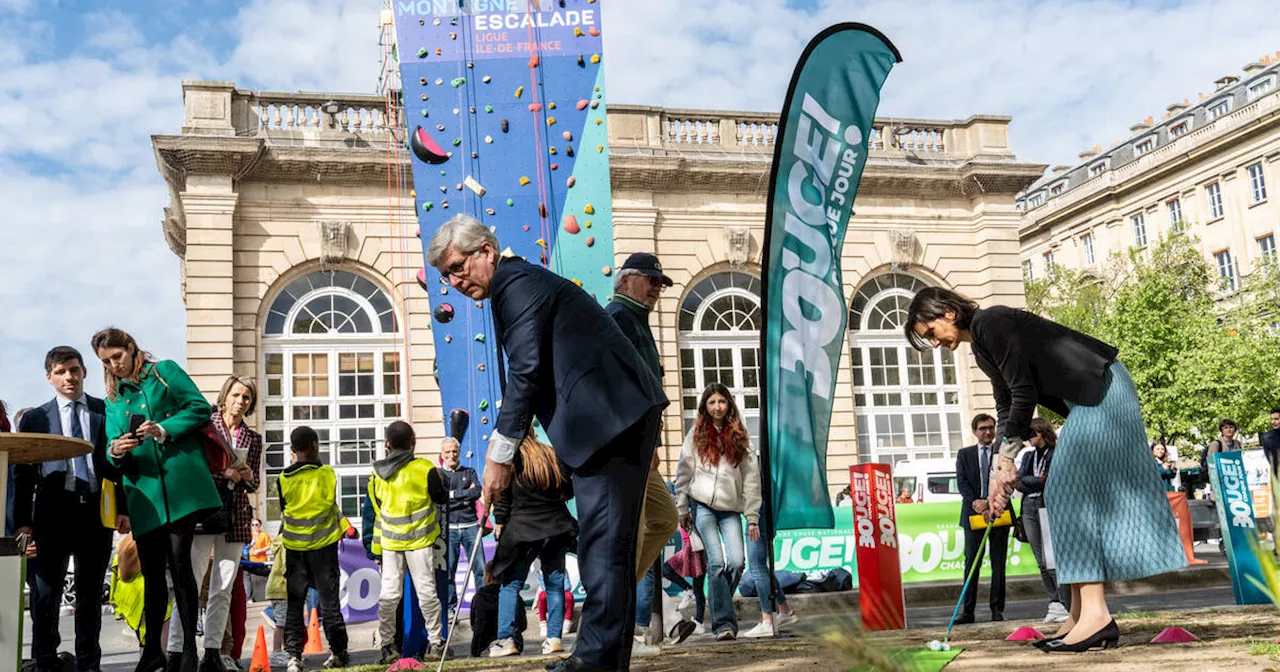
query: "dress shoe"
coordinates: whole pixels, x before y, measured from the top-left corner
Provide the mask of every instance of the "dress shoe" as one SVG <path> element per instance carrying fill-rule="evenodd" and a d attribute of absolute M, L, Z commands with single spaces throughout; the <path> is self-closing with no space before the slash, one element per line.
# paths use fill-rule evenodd
<path fill-rule="evenodd" d="M 954 619 L 954 625 L 971 624 L 975 622 L 975 616 L 972 614 L 961 614 Z"/>
<path fill-rule="evenodd" d="M 143 655 L 135 668 L 135 672 L 164 672 L 167 668 L 167 661 L 164 653 L 157 651 L 150 653 L 144 651 Z"/>
<path fill-rule="evenodd" d="M 1052 640 L 1042 650 L 1047 653 L 1068 652 L 1081 652 L 1100 647 L 1104 649 L 1114 648 L 1118 646 L 1119 632 L 1116 622 L 1113 618 L 1108 624 L 1091 636 L 1075 644 L 1066 644 L 1062 639 Z"/>
<path fill-rule="evenodd" d="M 610 668 L 606 668 L 590 664 L 575 656 L 571 656 L 564 659 L 555 661 L 547 665 L 545 669 L 549 672 L 612 672 Z"/>
<path fill-rule="evenodd" d="M 206 648 L 204 656 L 198 668 L 199 672 L 228 672 L 221 658 L 220 649 L 212 649 Z"/>
<path fill-rule="evenodd" d="M 1051 642 L 1060 642 L 1062 637 L 1053 637 L 1051 638 L 1045 638 L 1037 640 L 1031 643 L 1033 646 L 1043 651 L 1049 646 Z"/>
<path fill-rule="evenodd" d="M 991 622 L 1003 622 L 1005 619 L 1003 615 L 1002 611 L 992 611 L 991 616 Z"/>

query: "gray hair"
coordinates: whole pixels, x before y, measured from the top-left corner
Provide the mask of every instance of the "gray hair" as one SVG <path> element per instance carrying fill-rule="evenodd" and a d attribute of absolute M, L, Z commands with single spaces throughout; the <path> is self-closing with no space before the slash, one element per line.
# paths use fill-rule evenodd
<path fill-rule="evenodd" d="M 459 440 L 451 436 L 447 436 L 442 440 L 441 444 L 441 448 L 442 452 L 446 447 L 452 446 L 460 449 L 461 445 Z"/>
<path fill-rule="evenodd" d="M 479 250 L 487 242 L 496 250 L 500 247 L 497 238 L 489 228 L 473 217 L 463 214 L 458 214 L 441 225 L 431 237 L 426 248 L 426 262 L 435 268 L 450 245 L 463 255 L 470 255 Z"/>
<path fill-rule="evenodd" d="M 625 279 L 629 277 L 644 275 L 644 273 L 637 269 L 623 269 L 614 274 L 614 293 L 619 293 Z"/>
<path fill-rule="evenodd" d="M 230 393 L 231 389 L 238 383 L 244 386 L 250 391 L 251 397 L 251 401 L 245 412 L 245 416 L 249 416 L 253 414 L 258 398 L 258 392 L 256 382 L 252 377 L 240 375 L 233 375 L 228 377 L 222 386 L 216 400 L 215 408 L 219 410 L 224 410 L 226 398 Z"/>

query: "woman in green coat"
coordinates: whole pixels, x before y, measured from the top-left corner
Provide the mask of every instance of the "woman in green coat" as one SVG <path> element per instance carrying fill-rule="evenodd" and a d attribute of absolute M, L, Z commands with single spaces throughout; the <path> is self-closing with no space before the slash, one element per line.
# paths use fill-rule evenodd
<path fill-rule="evenodd" d="M 121 469 L 145 585 L 144 610 L 147 632 L 161 632 L 169 599 L 164 575 L 167 567 L 172 575 L 176 611 L 183 625 L 184 653 L 175 654 L 167 669 L 196 672 L 198 660 L 195 639 L 199 594 L 193 571 L 191 548 L 196 523 L 220 508 L 221 500 L 212 479 L 199 436 L 202 426 L 209 422 L 211 407 L 186 373 L 173 361 L 154 362 L 150 354 L 140 350 L 132 336 L 121 330 L 108 327 L 94 335 L 90 345 L 103 363 L 106 393 L 106 431 L 110 443 L 109 460 Z M 151 672 L 167 668 L 161 638 L 148 637 L 137 672 Z"/>

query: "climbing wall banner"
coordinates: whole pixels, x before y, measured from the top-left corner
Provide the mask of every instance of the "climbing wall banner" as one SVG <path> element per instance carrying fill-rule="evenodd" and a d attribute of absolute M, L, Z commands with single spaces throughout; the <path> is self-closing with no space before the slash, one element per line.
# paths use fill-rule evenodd
<path fill-rule="evenodd" d="M 826 447 L 842 341 L 847 320 L 840 265 L 843 238 L 867 155 L 867 144 L 883 84 L 900 54 L 884 35 L 864 24 L 844 23 L 823 30 L 804 50 L 790 84 L 777 139 L 769 189 L 762 260 L 766 325 L 762 333 L 766 378 L 762 462 L 771 486 L 767 490 L 776 529 L 831 528 L 835 520 L 827 498 Z"/>
<path fill-rule="evenodd" d="M 457 214 L 468 214 L 492 228 L 503 252 L 538 263 L 579 284 L 603 303 L 612 291 L 613 242 L 602 43 L 601 0 L 392 0 L 415 202 L 423 245 L 440 225 Z M 472 423 L 461 450 L 463 463 L 480 471 L 501 394 L 492 321 L 487 305 L 469 299 L 443 284 L 436 270 L 426 267 L 418 278 L 430 297 L 437 378 L 444 409 L 469 409 Z"/>

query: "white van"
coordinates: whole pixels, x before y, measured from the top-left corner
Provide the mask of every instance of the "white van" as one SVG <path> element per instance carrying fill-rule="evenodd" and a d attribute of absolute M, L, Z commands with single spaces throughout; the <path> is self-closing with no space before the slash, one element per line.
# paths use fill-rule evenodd
<path fill-rule="evenodd" d="M 895 465 L 892 473 L 895 489 L 895 496 L 899 504 L 956 501 L 962 500 L 958 487 L 954 458 L 938 458 L 940 459 L 909 460 L 900 462 Z"/>

